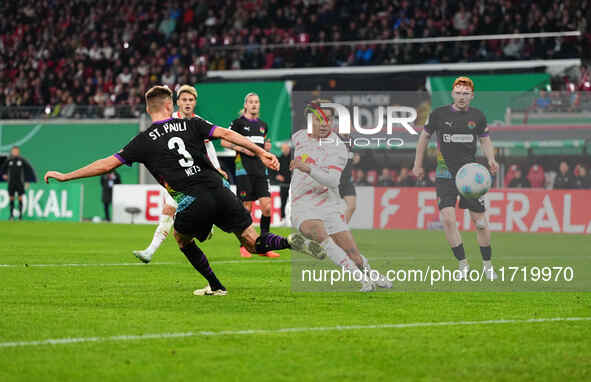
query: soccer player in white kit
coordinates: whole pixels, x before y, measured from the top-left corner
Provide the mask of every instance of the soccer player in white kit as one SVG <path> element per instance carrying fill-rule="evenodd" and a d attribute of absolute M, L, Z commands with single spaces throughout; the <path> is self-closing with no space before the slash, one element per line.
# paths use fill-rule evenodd
<path fill-rule="evenodd" d="M 177 207 L 177 203 L 164 188 L 164 205 L 160 216 L 159 223 L 154 233 L 152 242 L 146 249 L 133 251 L 134 255 L 140 260 L 145 263 L 149 263 L 153 255 L 164 241 L 170 232 L 174 223 L 174 217 Z M 195 107 L 197 98 L 197 93 L 194 87 L 189 85 L 182 85 L 177 92 L 177 101 L 178 111 L 174 112 L 172 118 L 191 119 L 197 116 L 193 111 Z M 209 141 L 205 141 L 205 145 L 207 152 L 207 156 L 217 170 L 227 179 L 227 174 L 221 169 L 213 143 Z M 209 238 L 214 234 L 212 229 L 212 233 Z"/>
<path fill-rule="evenodd" d="M 361 272 L 360 278 L 363 292 L 373 291 L 376 287 L 391 288 L 393 284 L 380 274 L 377 278 L 369 277 L 371 269 L 367 260 L 359 251 L 344 217 L 339 190 L 341 173 L 347 162 L 348 152 L 345 145 L 336 134 L 331 131 L 332 109 L 320 109 L 319 100 L 308 105 L 306 112 L 314 112 L 311 135 L 304 129 L 292 135 L 292 145 L 294 149 L 294 159 L 291 166 L 293 173 L 291 184 L 291 208 L 293 225 L 306 237 L 320 243 L 326 251 L 328 256 L 337 266 L 349 271 L 352 275 Z"/>

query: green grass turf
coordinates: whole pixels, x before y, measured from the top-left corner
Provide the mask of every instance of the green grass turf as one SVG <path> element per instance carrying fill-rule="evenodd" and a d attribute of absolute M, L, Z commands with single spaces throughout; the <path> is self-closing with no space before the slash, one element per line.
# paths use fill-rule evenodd
<path fill-rule="evenodd" d="M 258 257 L 238 263 L 219 263 L 215 261 L 240 260 L 235 238 L 218 232 L 212 241 L 202 246 L 230 294 L 224 297 L 194 297 L 191 291 L 206 284 L 168 239 L 152 264 L 134 266 L 36 267 L 23 264 L 135 263 L 131 250 L 145 247 L 151 238 L 154 226 L 17 222 L 0 225 L 0 264 L 17 264 L 17 267 L 0 267 L 0 343 L 49 339 L 211 331 L 225 331 L 432 322 L 569 317 L 591 317 L 591 294 L 583 292 L 476 292 L 313 293 L 293 291 L 290 262 L 272 262 Z M 402 328 L 382 328 L 339 331 L 244 334 L 12 347 L 0 347 L 0 381 L 95 381 L 156 380 L 160 381 L 207 380 L 297 381 L 312 380 L 504 380 L 508 381 L 591 380 L 591 321 L 554 322 Z M 455 264 L 441 232 L 413 231 L 356 231 L 355 235 L 361 248 L 369 257 L 396 252 L 451 266 Z M 590 237 L 543 234 L 494 234 L 494 257 L 510 265 L 510 258 L 532 254 L 550 258 L 566 253 L 589 253 Z M 480 264 L 474 233 L 464 233 L 468 254 L 476 267 Z M 591 270 L 576 264 L 579 277 L 587 278 Z M 290 259 L 290 253 L 284 252 L 280 260 Z M 389 264 L 402 264 L 394 259 Z"/>

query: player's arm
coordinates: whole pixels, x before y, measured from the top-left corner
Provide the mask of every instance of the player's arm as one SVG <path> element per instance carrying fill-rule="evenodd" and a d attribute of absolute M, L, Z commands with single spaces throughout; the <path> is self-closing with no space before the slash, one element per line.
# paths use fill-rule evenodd
<path fill-rule="evenodd" d="M 321 184 L 327 187 L 332 188 L 336 188 L 339 186 L 342 170 L 338 168 L 331 166 L 328 168 L 322 168 L 318 166 L 304 163 L 301 159 L 297 159 L 292 162 L 292 168 L 296 169 L 308 174 L 315 180 Z"/>
<path fill-rule="evenodd" d="M 341 151 L 332 153 L 329 157 L 329 163 L 324 164 L 323 166 L 315 164 L 304 163 L 300 158 L 293 161 L 293 168 L 308 174 L 319 183 L 330 188 L 337 188 L 339 186 L 343 168 L 346 166 L 348 153 L 345 149 Z"/>
<path fill-rule="evenodd" d="M 222 138 L 220 142 L 223 147 L 251 156 L 255 156 L 255 153 L 245 148 L 227 140 L 223 139 Z M 234 122 L 233 121 L 228 129 L 228 130 L 232 130 L 234 126 Z"/>
<path fill-rule="evenodd" d="M 479 137 L 481 148 L 483 153 L 487 159 L 491 173 L 494 174 L 498 171 L 498 164 L 495 159 L 494 154 L 494 149 L 493 144 L 491 139 L 488 135 Z"/>
<path fill-rule="evenodd" d="M 231 149 L 250 156 L 255 156 L 255 153 L 241 146 L 229 141 L 222 139 L 221 141 L 221 145 L 226 148 Z"/>
<path fill-rule="evenodd" d="M 416 148 L 415 160 L 414 162 L 413 173 L 420 179 L 424 177 L 424 172 L 423 161 L 424 157 L 431 135 L 426 131 L 425 127 L 420 134 L 419 137 Z"/>
<path fill-rule="evenodd" d="M 44 179 L 47 184 L 49 180 L 53 178 L 61 182 L 73 180 L 75 179 L 91 177 L 104 174 L 122 165 L 122 162 L 115 156 L 113 155 L 108 157 L 98 160 L 86 166 L 74 171 L 65 174 L 55 171 L 49 171 L 45 174 Z"/>
<path fill-rule="evenodd" d="M 212 131 L 211 136 L 217 138 L 227 141 L 242 148 L 246 149 L 259 157 L 265 166 L 273 170 L 279 170 L 279 163 L 276 157 L 258 146 L 245 137 L 231 130 L 219 127 L 217 127 Z"/>

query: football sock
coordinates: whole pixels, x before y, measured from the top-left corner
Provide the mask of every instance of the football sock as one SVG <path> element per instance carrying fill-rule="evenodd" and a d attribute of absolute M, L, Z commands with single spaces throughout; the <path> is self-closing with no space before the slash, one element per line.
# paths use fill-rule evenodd
<path fill-rule="evenodd" d="M 261 234 L 265 232 L 269 232 L 270 228 L 270 224 L 271 218 L 270 216 L 264 216 L 264 214 L 261 218 L 260 222 L 260 226 Z"/>
<path fill-rule="evenodd" d="M 489 246 L 483 247 L 481 245 L 480 250 L 483 261 L 489 261 L 491 260 L 492 250 L 490 244 Z"/>
<path fill-rule="evenodd" d="M 290 246 L 286 238 L 269 232 L 262 232 L 260 236 L 256 240 L 255 245 L 255 249 L 257 254 L 263 254 L 275 250 L 280 250 L 290 248 Z"/>
<path fill-rule="evenodd" d="M 22 221 L 23 209 L 23 201 L 21 200 L 19 200 L 18 207 L 19 215 L 19 219 L 21 219 Z"/>
<path fill-rule="evenodd" d="M 458 246 L 453 248 L 451 248 L 454 255 L 458 261 L 464 260 L 466 258 L 463 243 Z"/>
<path fill-rule="evenodd" d="M 162 214 L 159 219 L 159 223 L 154 233 L 153 239 L 149 246 L 146 250 L 150 256 L 159 248 L 170 232 L 172 228 L 174 221 L 173 217 L 168 215 Z"/>
<path fill-rule="evenodd" d="M 206 256 L 202 251 L 196 244 L 193 240 L 191 243 L 180 249 L 181 250 L 193 266 L 203 277 L 207 279 L 212 290 L 220 290 L 218 289 L 226 290 L 225 288 L 218 279 L 213 271 L 210 266 Z"/>
<path fill-rule="evenodd" d="M 14 200 L 11 200 L 9 203 L 9 211 L 11 219 L 13 217 L 14 205 Z"/>
<path fill-rule="evenodd" d="M 342 249 L 329 237 L 322 242 L 321 245 L 326 251 L 327 255 L 334 264 L 341 268 L 343 268 L 352 272 L 359 271 L 359 269 L 357 266 Z"/>

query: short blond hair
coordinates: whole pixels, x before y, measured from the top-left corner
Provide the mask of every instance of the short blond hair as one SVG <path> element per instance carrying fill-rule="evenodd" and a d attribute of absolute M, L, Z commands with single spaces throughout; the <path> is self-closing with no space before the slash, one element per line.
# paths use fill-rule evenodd
<path fill-rule="evenodd" d="M 145 93 L 145 97 L 146 103 L 151 110 L 155 111 L 159 111 L 165 102 L 169 99 L 172 103 L 172 91 L 166 86 L 162 85 L 158 85 L 151 88 Z"/>
<path fill-rule="evenodd" d="M 177 98 L 180 98 L 181 94 L 184 93 L 188 93 L 192 95 L 197 99 L 197 93 L 196 89 L 192 86 L 187 84 L 183 85 L 177 90 Z"/>

